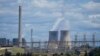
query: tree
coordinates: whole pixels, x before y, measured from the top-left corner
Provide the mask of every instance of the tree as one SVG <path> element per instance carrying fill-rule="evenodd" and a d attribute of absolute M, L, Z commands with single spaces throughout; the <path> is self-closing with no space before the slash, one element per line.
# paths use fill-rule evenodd
<path fill-rule="evenodd" d="M 94 49 L 89 52 L 89 56 L 100 56 L 100 48 L 96 48 Z"/>

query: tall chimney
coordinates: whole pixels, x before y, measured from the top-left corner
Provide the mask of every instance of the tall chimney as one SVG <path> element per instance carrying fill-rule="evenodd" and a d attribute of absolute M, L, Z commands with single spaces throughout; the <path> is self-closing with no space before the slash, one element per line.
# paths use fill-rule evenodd
<path fill-rule="evenodd" d="M 21 14 L 22 7 L 23 6 L 19 5 L 19 18 L 18 22 L 19 20 L 18 27 L 18 47 L 22 47 L 22 20 L 21 18 L 22 14 L 21 16 L 22 12 Z"/>

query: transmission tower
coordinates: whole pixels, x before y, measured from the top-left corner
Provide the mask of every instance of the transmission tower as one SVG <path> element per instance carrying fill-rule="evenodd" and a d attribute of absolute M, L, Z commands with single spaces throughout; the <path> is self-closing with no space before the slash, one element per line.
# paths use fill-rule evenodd
<path fill-rule="evenodd" d="M 93 44 L 94 49 L 95 47 L 95 33 L 93 33 L 92 38 Z"/>

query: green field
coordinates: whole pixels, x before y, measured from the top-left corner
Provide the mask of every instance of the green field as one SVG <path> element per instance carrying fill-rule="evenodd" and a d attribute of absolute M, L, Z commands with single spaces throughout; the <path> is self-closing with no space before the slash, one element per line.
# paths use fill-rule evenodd
<path fill-rule="evenodd" d="M 0 50 L 0 55 L 5 53 L 5 51 L 6 49 L 12 53 L 12 55 L 15 55 L 17 53 L 24 53 L 24 49 L 23 48 L 15 47 L 1 47 Z"/>

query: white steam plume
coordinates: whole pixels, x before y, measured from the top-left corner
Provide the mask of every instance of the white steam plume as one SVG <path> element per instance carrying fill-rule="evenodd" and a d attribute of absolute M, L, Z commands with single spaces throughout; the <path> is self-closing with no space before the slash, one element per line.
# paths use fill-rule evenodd
<path fill-rule="evenodd" d="M 61 21 L 65 19 L 63 18 L 61 18 L 57 20 L 53 26 L 54 27 L 50 30 L 52 31 L 57 30 L 58 27 Z"/>
<path fill-rule="evenodd" d="M 69 30 L 70 26 L 69 25 L 69 21 L 63 18 L 61 18 L 57 20 L 53 26 L 53 29 L 52 27 L 51 31 L 55 31 L 64 30 Z"/>

